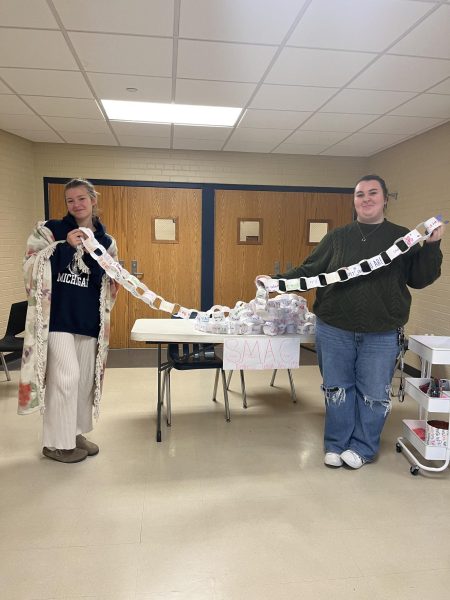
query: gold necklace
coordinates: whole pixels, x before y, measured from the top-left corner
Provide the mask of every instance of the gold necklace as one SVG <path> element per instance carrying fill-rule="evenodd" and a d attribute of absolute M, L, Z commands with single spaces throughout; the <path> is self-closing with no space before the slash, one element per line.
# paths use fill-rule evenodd
<path fill-rule="evenodd" d="M 372 234 L 376 232 L 381 226 L 384 222 L 384 220 L 380 223 L 379 223 L 377 227 L 366 234 L 364 234 L 360 227 L 359 223 L 356 219 L 356 223 L 359 231 L 362 237 L 361 236 L 361 241 L 364 242 L 366 242 L 368 237 Z"/>

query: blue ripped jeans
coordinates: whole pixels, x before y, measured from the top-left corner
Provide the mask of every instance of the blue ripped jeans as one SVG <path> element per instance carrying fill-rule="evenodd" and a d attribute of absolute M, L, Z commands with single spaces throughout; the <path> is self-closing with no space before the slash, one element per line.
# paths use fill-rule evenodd
<path fill-rule="evenodd" d="M 322 375 L 326 410 L 324 438 L 325 452 L 341 453 L 347 449 L 353 450 L 367 462 L 372 461 L 378 453 L 381 433 L 391 407 L 389 392 L 399 348 L 397 330 L 378 333 L 357 333 L 340 329 L 329 325 L 317 319 L 316 345 L 320 370 Z"/>

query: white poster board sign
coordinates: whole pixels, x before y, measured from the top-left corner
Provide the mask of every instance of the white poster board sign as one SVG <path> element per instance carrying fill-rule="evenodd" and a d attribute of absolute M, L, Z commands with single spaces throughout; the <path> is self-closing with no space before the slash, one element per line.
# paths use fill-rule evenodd
<path fill-rule="evenodd" d="M 234 370 L 293 369 L 299 367 L 300 351 L 300 342 L 298 338 L 291 338 L 282 336 L 251 337 L 235 336 L 231 336 L 224 341 L 223 362 L 223 368 L 226 370 Z"/>

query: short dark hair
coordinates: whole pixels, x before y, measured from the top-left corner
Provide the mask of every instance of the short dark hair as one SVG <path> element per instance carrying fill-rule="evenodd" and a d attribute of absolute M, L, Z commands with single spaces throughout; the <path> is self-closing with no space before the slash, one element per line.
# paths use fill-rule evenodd
<path fill-rule="evenodd" d="M 380 176 L 373 174 L 369 174 L 371 175 L 366 175 L 362 177 L 356 182 L 355 187 L 361 182 L 364 181 L 370 181 L 374 180 L 378 182 L 380 185 L 382 189 L 385 198 L 387 201 L 389 194 L 388 189 L 386 184 L 384 180 Z"/>

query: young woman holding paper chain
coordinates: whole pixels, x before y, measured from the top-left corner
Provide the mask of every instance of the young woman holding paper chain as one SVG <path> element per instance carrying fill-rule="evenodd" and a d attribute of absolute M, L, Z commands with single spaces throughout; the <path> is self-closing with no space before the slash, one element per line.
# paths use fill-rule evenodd
<path fill-rule="evenodd" d="M 19 414 L 26 414 L 39 409 L 43 412 L 43 455 L 64 464 L 78 462 L 98 453 L 99 447 L 82 435 L 92 430 L 93 409 L 97 416 L 109 339 L 109 317 L 116 297 L 117 285 L 79 243 L 84 236 L 79 227 L 90 228 L 98 240 L 117 261 L 116 242 L 106 232 L 97 215 L 97 193 L 89 180 L 75 179 L 65 185 L 65 200 L 68 213 L 62 220 L 51 220 L 39 223 L 28 239 L 24 267 L 25 280 L 29 303 L 27 317 L 19 392 Z"/>
<path fill-rule="evenodd" d="M 313 309 L 317 317 L 316 345 L 319 365 L 322 376 L 326 411 L 324 433 L 325 465 L 338 468 L 344 464 L 354 469 L 374 460 L 379 450 L 381 432 L 391 408 L 390 391 L 395 362 L 399 349 L 398 332 L 408 321 L 412 297 L 407 287 L 420 289 L 430 285 L 440 276 L 442 259 L 440 243 L 445 227 L 442 223 L 422 246 L 416 245 L 407 253 L 397 258 L 386 267 L 347 282 L 334 284 L 318 289 Z M 329 272 L 374 256 L 390 247 L 395 240 L 407 233 L 408 229 L 387 221 L 384 215 L 388 200 L 388 191 L 384 180 L 376 175 L 366 175 L 357 182 L 354 193 L 355 222 L 328 233 L 302 265 L 276 277 L 281 278 L 310 277 Z"/>

